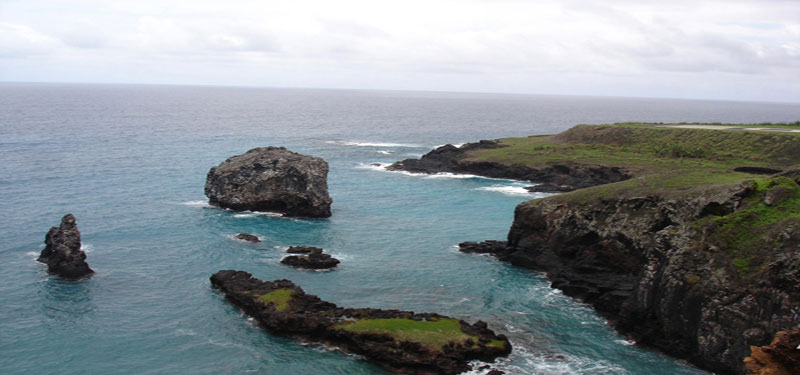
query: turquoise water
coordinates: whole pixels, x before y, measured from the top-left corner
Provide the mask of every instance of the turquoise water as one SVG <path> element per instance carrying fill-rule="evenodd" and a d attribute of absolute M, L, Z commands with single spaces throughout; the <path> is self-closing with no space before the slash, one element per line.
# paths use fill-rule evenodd
<path fill-rule="evenodd" d="M 515 352 L 497 366 L 510 374 L 693 374 L 704 373 L 680 362 L 637 347 L 615 334 L 593 310 L 549 288 L 547 280 L 537 273 L 513 267 L 483 256 L 459 254 L 454 245 L 465 240 L 503 239 L 511 222 L 514 205 L 536 196 L 522 193 L 518 182 L 459 176 L 424 177 L 383 171 L 371 165 L 420 155 L 436 145 L 507 136 L 553 133 L 575 124 L 635 120 L 662 121 L 791 121 L 798 105 L 569 97 L 138 86 L 31 85 L 5 84 L 0 86 L 0 207 L 6 219 L 0 232 L 0 373 L 14 374 L 384 374 L 382 370 L 357 357 L 264 333 L 209 287 L 208 276 L 220 269 L 243 269 L 265 280 L 289 278 L 309 292 L 343 306 L 394 308 L 443 313 L 471 321 L 481 319 L 511 338 Z M 229 156 L 266 145 L 282 145 L 299 152 L 321 156 L 330 163 L 329 188 L 334 201 L 331 220 L 287 219 L 256 213 L 239 213 L 207 207 L 202 189 L 208 169 Z M 46 233 L 67 211 L 76 215 L 94 277 L 77 283 L 54 280 L 36 260 Z M 338 269 L 324 273 L 296 270 L 277 263 L 288 245 L 320 246 L 343 261 Z M 256 233 L 264 242 L 255 245 L 231 239 L 238 232 Z"/>

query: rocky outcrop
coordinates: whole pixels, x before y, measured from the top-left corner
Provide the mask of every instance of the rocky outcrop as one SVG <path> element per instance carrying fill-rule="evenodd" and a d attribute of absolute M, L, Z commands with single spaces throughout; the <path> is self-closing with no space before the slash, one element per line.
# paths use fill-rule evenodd
<path fill-rule="evenodd" d="M 484 322 L 479 321 L 471 325 L 463 321 L 436 314 L 365 308 L 342 308 L 306 293 L 299 287 L 287 280 L 264 282 L 243 271 L 224 270 L 218 272 L 211 277 L 212 285 L 224 292 L 226 299 L 258 322 L 260 326 L 272 333 L 290 336 L 313 342 L 334 345 L 344 351 L 362 355 L 368 359 L 394 372 L 413 374 L 456 374 L 470 369 L 468 361 L 477 359 L 487 361 L 509 354 L 512 348 L 506 337 L 492 332 Z"/>
<path fill-rule="evenodd" d="M 743 361 L 748 374 L 753 375 L 789 375 L 800 374 L 800 327 L 791 331 L 782 331 L 777 334 L 772 342 L 769 346 L 755 347 L 751 347 L 751 355 Z"/>
<path fill-rule="evenodd" d="M 71 214 L 67 214 L 62 219 L 59 227 L 52 227 L 46 235 L 45 240 L 46 247 L 39 256 L 38 261 L 46 263 L 48 267 L 48 272 L 68 280 L 77 280 L 88 276 L 94 273 L 85 260 L 86 256 L 85 252 L 81 250 L 81 237 L 76 222 L 76 218 Z"/>
<path fill-rule="evenodd" d="M 240 233 L 234 236 L 236 237 L 234 238 L 248 242 L 255 243 L 259 243 L 261 242 L 258 236 L 250 234 L 244 233 Z"/>
<path fill-rule="evenodd" d="M 468 160 L 468 153 L 476 150 L 497 148 L 504 147 L 496 141 L 483 140 L 477 143 L 470 143 L 457 147 L 449 144 L 438 148 L 424 155 L 419 159 L 408 159 L 397 162 L 387 167 L 388 170 L 403 171 L 432 174 L 445 172 L 454 173 L 471 174 L 493 178 L 502 178 L 529 181 L 537 184 L 526 189 L 535 192 L 564 192 L 587 187 L 621 181 L 631 178 L 631 174 L 622 168 L 592 164 L 570 163 L 556 163 L 539 168 L 532 168 L 519 164 L 508 165 L 495 162 L 473 161 Z"/>
<path fill-rule="evenodd" d="M 331 216 L 331 199 L 328 193 L 327 184 L 328 164 L 323 159 L 292 152 L 282 147 L 265 147 L 252 149 L 242 155 L 231 157 L 216 167 L 212 167 L 208 173 L 205 188 L 205 192 L 211 204 L 224 208 L 239 210 L 280 212 L 287 216 L 327 218 Z"/>
<path fill-rule="evenodd" d="M 720 374 L 744 374 L 743 359 L 750 353 L 749 347 L 767 345 L 776 332 L 793 328 L 800 322 L 792 309 L 800 305 L 800 255 L 800 218 L 791 218 L 798 195 L 779 206 L 766 206 L 764 199 L 774 195 L 786 198 L 784 193 L 771 193 L 775 189 L 791 188 L 798 194 L 798 188 L 788 179 L 783 178 L 765 182 L 700 188 L 671 196 L 657 194 L 642 196 L 613 195 L 585 201 L 566 195 L 526 202 L 517 207 L 507 243 L 462 244 L 463 251 L 488 252 L 519 266 L 545 271 L 553 286 L 592 305 L 622 333 L 647 346 L 653 347 Z"/>
<path fill-rule="evenodd" d="M 299 254 L 307 254 L 305 255 L 296 255 L 288 256 L 282 259 L 280 263 L 298 268 L 311 269 L 327 269 L 337 266 L 340 262 L 338 259 L 334 258 L 328 254 L 323 254 L 323 249 L 309 246 L 292 246 L 287 251 L 288 253 Z"/>

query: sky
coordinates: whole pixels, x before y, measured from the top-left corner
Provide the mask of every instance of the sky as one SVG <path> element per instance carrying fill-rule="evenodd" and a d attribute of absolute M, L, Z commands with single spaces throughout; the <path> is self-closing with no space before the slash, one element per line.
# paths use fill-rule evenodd
<path fill-rule="evenodd" d="M 173 84 L 284 87 L 335 88 L 689 98 L 760 101 L 800 102 L 800 0 L 601 0 L 531 0 L 385 1 L 335 0 L 244 1 L 236 0 L 116 0 L 110 1 L 0 0 L 0 81 Z"/>

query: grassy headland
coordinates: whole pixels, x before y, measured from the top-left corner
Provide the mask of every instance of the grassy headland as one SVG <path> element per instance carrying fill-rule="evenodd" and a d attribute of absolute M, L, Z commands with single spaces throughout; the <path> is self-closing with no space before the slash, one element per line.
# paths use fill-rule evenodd
<path fill-rule="evenodd" d="M 590 164 L 626 168 L 635 178 L 625 181 L 579 190 L 562 196 L 557 199 L 591 200 L 614 194 L 640 194 L 646 192 L 675 193 L 711 184 L 726 184 L 764 176 L 732 170 L 742 166 L 754 166 L 781 169 L 800 164 L 800 133 L 717 129 L 678 128 L 657 124 L 624 123 L 609 125 L 579 125 L 557 135 L 499 139 L 500 148 L 474 150 L 467 155 L 466 160 L 477 162 L 494 162 L 509 165 L 521 165 L 532 168 L 540 168 L 559 163 Z M 766 128 L 783 127 L 800 128 L 798 124 L 717 124 L 726 127 L 738 126 Z"/>

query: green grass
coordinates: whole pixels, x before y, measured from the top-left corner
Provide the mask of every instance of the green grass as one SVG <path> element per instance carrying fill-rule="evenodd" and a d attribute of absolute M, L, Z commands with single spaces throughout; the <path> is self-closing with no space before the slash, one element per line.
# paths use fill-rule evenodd
<path fill-rule="evenodd" d="M 463 344 L 468 340 L 478 341 L 476 337 L 468 335 L 461 331 L 459 320 L 449 318 L 436 320 L 420 321 L 397 318 L 389 319 L 364 319 L 349 323 L 341 324 L 337 328 L 359 333 L 373 333 L 390 335 L 398 341 L 409 341 L 418 343 L 427 348 L 441 351 L 443 346 L 449 343 Z M 505 345 L 501 340 L 500 344 Z"/>
<path fill-rule="evenodd" d="M 740 209 L 730 215 L 702 219 L 698 221 L 698 225 L 707 229 L 711 234 L 710 241 L 716 244 L 732 258 L 732 262 L 739 275 L 745 277 L 757 271 L 762 248 L 766 246 L 775 246 L 781 243 L 765 244 L 764 236 L 771 232 L 770 228 L 791 219 L 800 219 L 800 188 L 794 180 L 785 177 L 759 180 L 755 182 L 755 194 L 745 199 Z M 787 193 L 785 200 L 776 204 L 768 205 L 763 202 L 767 193 L 776 189 L 784 189 Z"/>
<path fill-rule="evenodd" d="M 289 306 L 289 302 L 292 298 L 294 290 L 290 289 L 276 289 L 266 294 L 257 296 L 258 301 L 266 305 L 270 304 L 274 305 L 276 311 L 281 312 L 286 310 Z"/>
<path fill-rule="evenodd" d="M 505 341 L 501 340 L 492 340 L 485 346 L 494 347 L 501 350 L 505 350 Z"/>
<path fill-rule="evenodd" d="M 478 150 L 469 153 L 468 161 L 491 161 L 506 164 L 522 164 L 537 169 L 549 164 L 576 162 L 625 167 L 641 173 L 649 173 L 670 170 L 677 168 L 688 169 L 713 167 L 724 168 L 741 165 L 784 166 L 800 163 L 800 133 L 783 133 L 697 129 L 665 128 L 633 124 L 611 125 L 580 125 L 553 136 L 499 139 L 502 148 Z"/>

